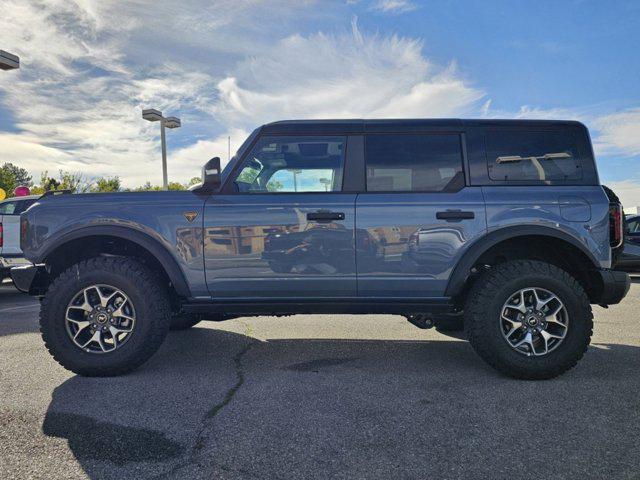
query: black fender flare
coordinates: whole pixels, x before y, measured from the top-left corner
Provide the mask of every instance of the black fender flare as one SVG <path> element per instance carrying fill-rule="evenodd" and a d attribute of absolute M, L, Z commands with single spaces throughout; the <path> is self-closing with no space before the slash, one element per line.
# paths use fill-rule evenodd
<path fill-rule="evenodd" d="M 134 243 L 145 249 L 158 260 L 165 270 L 178 295 L 186 297 L 190 297 L 191 293 L 183 272 L 175 258 L 171 254 L 167 247 L 162 244 L 161 241 L 148 234 L 136 229 L 122 226 L 106 225 L 95 225 L 80 228 L 67 232 L 51 241 L 40 254 L 38 263 L 40 263 L 59 247 L 71 241 L 90 236 L 107 236 L 120 238 Z"/>
<path fill-rule="evenodd" d="M 460 293 L 470 273 L 470 270 L 481 256 L 492 247 L 503 241 L 514 238 L 533 235 L 550 237 L 562 240 L 570 244 L 586 255 L 592 263 L 593 269 L 599 269 L 599 263 L 595 256 L 575 237 L 563 231 L 550 227 L 539 225 L 523 225 L 517 226 L 505 227 L 491 232 L 477 240 L 467 249 L 453 270 L 448 282 L 445 294 L 447 296 L 454 297 Z"/>

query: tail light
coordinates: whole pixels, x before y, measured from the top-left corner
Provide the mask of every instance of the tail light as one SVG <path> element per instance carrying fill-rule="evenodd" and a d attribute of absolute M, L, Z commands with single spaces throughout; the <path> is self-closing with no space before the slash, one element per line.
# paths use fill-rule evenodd
<path fill-rule="evenodd" d="M 0 248 L 4 247 L 3 246 L 3 225 L 1 221 L 0 223 Z"/>
<path fill-rule="evenodd" d="M 624 240 L 624 233 L 623 210 L 621 204 L 617 203 L 610 203 L 609 208 L 609 220 L 610 242 L 610 246 L 613 248 L 617 248 L 621 246 Z"/>

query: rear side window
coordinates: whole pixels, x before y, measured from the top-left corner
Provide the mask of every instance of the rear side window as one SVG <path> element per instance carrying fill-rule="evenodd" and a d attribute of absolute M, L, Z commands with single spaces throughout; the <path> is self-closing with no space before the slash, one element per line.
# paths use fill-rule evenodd
<path fill-rule="evenodd" d="M 460 136 L 456 134 L 371 134 L 366 136 L 366 170 L 367 192 L 431 192 L 456 191 L 464 186 L 464 178 L 462 168 L 462 154 Z"/>
<path fill-rule="evenodd" d="M 17 206 L 17 202 L 13 201 L 14 202 L 8 202 L 0 203 L 0 215 L 15 215 L 16 213 Z"/>
<path fill-rule="evenodd" d="M 513 181 L 562 181 L 577 180 L 582 178 L 582 164 L 579 150 L 574 136 L 571 132 L 551 131 L 508 131 L 488 131 L 485 137 L 489 176 L 492 180 Z"/>

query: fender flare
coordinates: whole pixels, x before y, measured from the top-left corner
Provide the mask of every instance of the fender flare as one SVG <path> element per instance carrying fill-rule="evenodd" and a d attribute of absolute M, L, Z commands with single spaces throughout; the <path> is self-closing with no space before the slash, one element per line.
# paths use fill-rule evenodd
<path fill-rule="evenodd" d="M 94 226 L 81 227 L 70 232 L 65 233 L 49 243 L 39 256 L 39 261 L 35 263 L 40 263 L 59 247 L 70 241 L 76 240 L 84 237 L 95 236 L 108 236 L 120 238 L 134 243 L 148 251 L 162 265 L 175 289 L 178 294 L 185 297 L 190 297 L 191 293 L 183 272 L 175 258 L 171 254 L 167 247 L 162 244 L 161 241 L 144 232 L 128 227 L 109 225 L 96 225 Z"/>
<path fill-rule="evenodd" d="M 464 253 L 454 268 L 447 285 L 445 295 L 452 297 L 458 295 L 461 291 L 470 273 L 471 268 L 484 253 L 492 247 L 503 241 L 514 238 L 533 235 L 550 237 L 564 241 L 575 247 L 589 258 L 595 269 L 599 269 L 599 263 L 595 256 L 576 238 L 571 235 L 560 230 L 545 226 L 529 225 L 517 226 L 505 227 L 494 231 L 484 236 L 472 244 Z"/>

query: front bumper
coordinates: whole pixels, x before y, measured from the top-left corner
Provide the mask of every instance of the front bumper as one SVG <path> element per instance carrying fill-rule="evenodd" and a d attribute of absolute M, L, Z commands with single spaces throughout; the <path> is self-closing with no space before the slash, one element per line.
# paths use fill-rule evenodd
<path fill-rule="evenodd" d="M 602 284 L 602 288 L 600 297 L 597 303 L 601 305 L 606 305 L 617 304 L 625 297 L 629 290 L 631 281 L 628 273 L 622 271 L 610 270 L 599 270 L 599 273 Z"/>
<path fill-rule="evenodd" d="M 44 265 L 37 265 L 30 264 L 11 268 L 11 276 L 15 287 L 22 292 L 34 295 L 43 295 L 46 291 L 48 284 L 48 273 Z"/>

